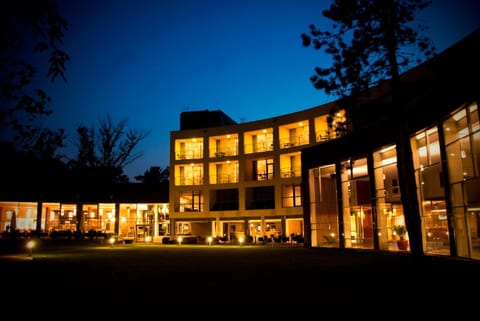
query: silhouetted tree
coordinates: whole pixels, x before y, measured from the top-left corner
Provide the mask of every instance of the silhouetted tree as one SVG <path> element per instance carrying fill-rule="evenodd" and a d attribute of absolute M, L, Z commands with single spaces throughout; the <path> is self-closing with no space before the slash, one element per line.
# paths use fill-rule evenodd
<path fill-rule="evenodd" d="M 64 186 L 67 181 L 68 172 L 64 162 L 60 159 L 47 157 L 43 158 L 39 158 L 32 153 L 19 152 L 14 146 L 12 142 L 0 142 L 0 156 L 1 160 L 0 173 L 1 180 L 0 191 L 0 195 L 14 195 L 14 197 L 29 195 L 34 195 L 41 198 L 41 195 L 49 190 L 59 190 Z"/>
<path fill-rule="evenodd" d="M 333 61 L 331 66 L 326 68 L 316 67 L 315 73 L 310 80 L 316 88 L 339 97 L 339 106 L 347 111 L 347 132 L 354 130 L 357 113 L 361 113 L 360 98 L 366 96 L 371 88 L 386 81 L 390 89 L 393 111 L 389 116 L 405 125 L 408 121 L 401 109 L 403 103 L 401 95 L 397 94 L 401 87 L 400 73 L 434 54 L 435 49 L 429 38 L 420 36 L 420 32 L 425 30 L 426 26 L 418 25 L 414 28 L 411 24 L 414 20 L 414 13 L 430 5 L 432 1 L 415 0 L 335 0 L 328 9 L 323 11 L 323 16 L 333 21 L 331 30 L 321 31 L 314 25 L 310 25 L 310 33 L 301 35 L 303 45 L 307 47 L 311 45 L 316 49 L 325 49 L 326 53 L 332 56 Z M 421 235 L 421 225 L 411 149 L 407 126 L 399 126 L 396 142 L 398 175 L 406 223 L 410 238 L 411 253 L 417 255 L 423 254 L 423 247 Z"/>
<path fill-rule="evenodd" d="M 145 171 L 144 175 L 139 175 L 135 176 L 135 179 L 140 182 L 146 184 L 158 184 L 167 183 L 168 185 L 169 179 L 169 169 L 168 165 L 165 169 L 163 169 L 159 166 L 151 166 L 149 170 Z"/>
<path fill-rule="evenodd" d="M 65 82 L 65 64 L 69 59 L 69 55 L 60 48 L 68 23 L 59 13 L 55 2 L 51 0 L 5 0 L 0 3 L 0 126 L 1 140 L 15 142 L 16 149 L 32 153 L 38 157 L 54 157 L 58 148 L 62 147 L 65 136 L 63 129 L 55 130 L 44 128 L 37 123 L 38 118 L 53 113 L 47 106 L 51 99 L 44 90 L 35 86 L 33 81 L 41 68 L 46 63 L 46 78 L 53 83 L 60 76 Z"/>
<path fill-rule="evenodd" d="M 123 168 L 143 155 L 141 152 L 133 152 L 139 143 L 148 136 L 149 132 L 133 129 L 127 129 L 127 119 L 122 119 L 116 124 L 108 114 L 107 117 L 99 121 L 99 128 L 97 132 L 94 127 L 88 128 L 82 124 L 77 127 L 78 152 L 77 159 L 69 161 L 69 166 L 77 175 L 77 179 L 84 180 L 94 179 L 98 182 L 113 183 L 113 182 L 124 183 L 129 182 L 128 178 L 123 172 Z"/>

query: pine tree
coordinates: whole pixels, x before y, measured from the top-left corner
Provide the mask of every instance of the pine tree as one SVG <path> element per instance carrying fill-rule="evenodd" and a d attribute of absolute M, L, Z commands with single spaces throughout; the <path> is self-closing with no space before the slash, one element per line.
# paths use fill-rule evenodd
<path fill-rule="evenodd" d="M 402 96 L 398 94 L 402 87 L 400 77 L 401 73 L 435 55 L 435 49 L 431 40 L 420 35 L 428 28 L 419 24 L 414 25 L 414 17 L 416 12 L 429 6 L 432 1 L 418 0 L 335 0 L 328 9 L 323 11 L 323 16 L 333 22 L 330 30 L 320 30 L 312 23 L 309 34 L 303 33 L 301 37 L 305 47 L 313 46 L 317 51 L 322 49 L 332 57 L 332 65 L 328 67 L 315 67 L 315 73 L 310 79 L 314 87 L 339 98 L 339 107 L 346 110 L 346 133 L 353 132 L 357 126 L 362 112 L 362 99 L 368 96 L 372 89 L 381 85 L 389 88 L 391 102 L 388 117 L 406 125 L 408 120 L 402 109 Z M 407 126 L 399 126 L 396 138 L 397 164 L 401 194 L 407 228 L 409 232 L 411 253 L 416 256 L 424 254 L 421 233 L 421 225 L 412 154 Z"/>

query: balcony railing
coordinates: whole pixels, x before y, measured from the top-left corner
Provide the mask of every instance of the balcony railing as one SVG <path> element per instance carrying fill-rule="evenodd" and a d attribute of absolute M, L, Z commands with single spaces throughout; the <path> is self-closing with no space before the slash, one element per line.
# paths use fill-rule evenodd
<path fill-rule="evenodd" d="M 225 174 L 223 175 L 211 175 L 210 178 L 210 184 L 219 184 L 238 183 L 239 181 L 239 176 L 235 174 Z"/>
<path fill-rule="evenodd" d="M 176 153 L 176 160 L 185 160 L 198 159 L 202 159 L 203 157 L 203 151 L 201 150 L 199 151 L 190 151 L 182 153 Z"/>
<path fill-rule="evenodd" d="M 196 177 L 177 177 L 175 180 L 175 182 L 177 186 L 196 185 L 203 185 L 204 181 L 203 176 L 198 176 Z"/>

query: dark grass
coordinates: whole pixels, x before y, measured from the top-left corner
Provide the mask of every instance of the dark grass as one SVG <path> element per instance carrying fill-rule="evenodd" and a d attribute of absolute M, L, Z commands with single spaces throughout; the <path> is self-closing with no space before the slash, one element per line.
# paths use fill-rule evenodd
<path fill-rule="evenodd" d="M 75 302 L 92 306 L 143 307 L 159 307 L 163 317 L 194 314 L 208 317 L 212 307 L 218 306 L 238 310 L 266 307 L 270 316 L 284 316 L 297 309 L 304 315 L 311 312 L 302 306 L 308 305 L 310 309 L 340 309 L 352 306 L 375 307 L 392 304 L 398 295 L 407 295 L 407 308 L 426 309 L 431 301 L 465 305 L 477 296 L 472 294 L 480 289 L 480 263 L 476 261 L 430 256 L 416 258 L 407 253 L 399 253 L 344 249 L 311 249 L 300 247 L 201 245 L 110 245 L 95 241 L 71 241 L 53 242 L 44 240 L 30 253 L 20 246 L 17 252 L 0 256 L 1 273 L 13 285 L 8 287 L 12 299 L 36 294 L 35 303 L 41 306 L 52 304 L 69 306 Z M 266 311 L 262 308 L 260 316 Z"/>

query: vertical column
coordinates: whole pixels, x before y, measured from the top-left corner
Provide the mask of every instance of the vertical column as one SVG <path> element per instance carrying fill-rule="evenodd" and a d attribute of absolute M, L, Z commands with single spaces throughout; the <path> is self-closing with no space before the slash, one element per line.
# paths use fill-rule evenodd
<path fill-rule="evenodd" d="M 311 117 L 313 118 L 309 118 L 309 122 L 308 120 L 309 126 L 309 145 L 315 144 L 316 142 L 315 122 L 315 118 Z"/>
<path fill-rule="evenodd" d="M 244 218 L 243 227 L 245 243 L 251 243 L 252 240 L 250 236 L 249 226 L 248 223 L 248 219 L 246 218 Z"/>
<path fill-rule="evenodd" d="M 41 232 L 42 215 L 43 213 L 42 209 L 43 207 L 43 203 L 44 202 L 40 201 L 38 203 L 37 201 L 37 206 L 36 225 L 36 229 L 35 233 L 37 237 L 39 237 Z"/>
<path fill-rule="evenodd" d="M 117 201 L 115 204 L 115 218 L 114 231 L 115 235 L 119 235 L 120 231 L 120 211 L 120 205 Z"/>
<path fill-rule="evenodd" d="M 83 215 L 83 204 L 80 202 L 76 204 L 76 232 L 81 233 L 85 232 L 84 231 L 84 227 L 83 220 L 84 220 Z"/>

